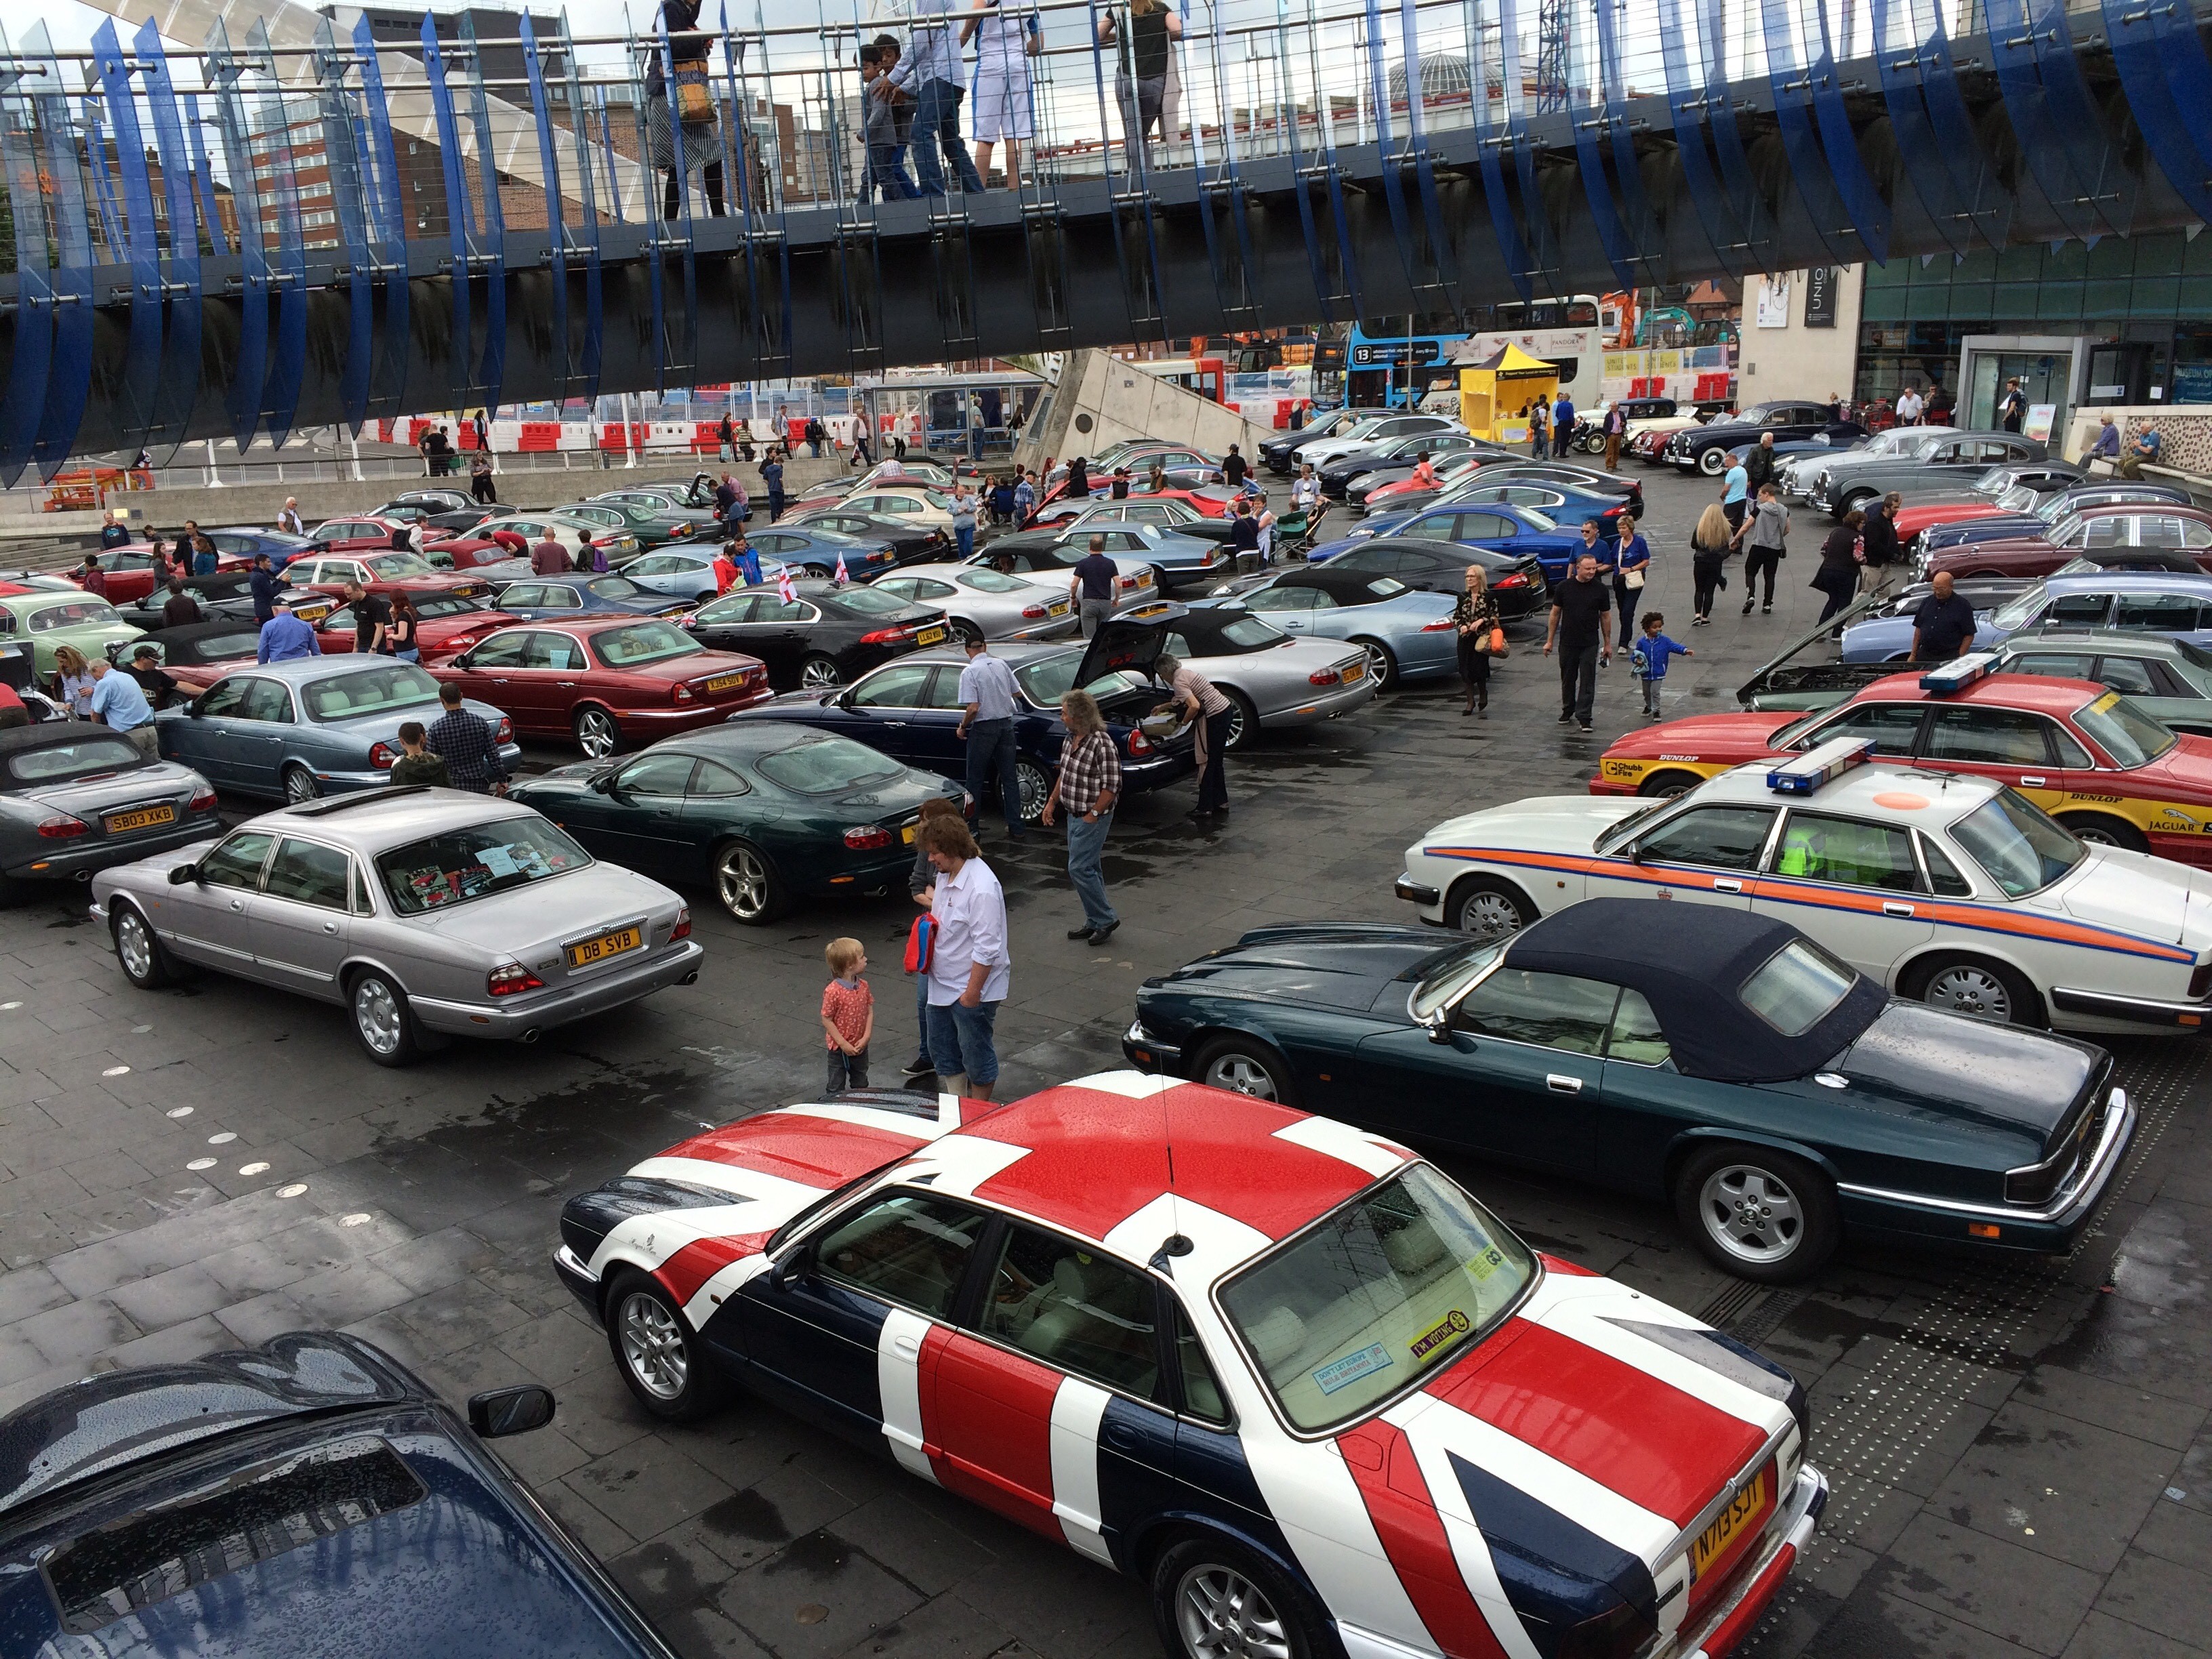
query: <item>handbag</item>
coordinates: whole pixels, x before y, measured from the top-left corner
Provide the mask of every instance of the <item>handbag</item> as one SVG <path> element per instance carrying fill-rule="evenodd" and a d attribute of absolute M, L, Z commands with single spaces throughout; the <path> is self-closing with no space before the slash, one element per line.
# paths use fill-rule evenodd
<path fill-rule="evenodd" d="M 1504 659 L 1510 655 L 1510 648 L 1503 625 L 1495 625 L 1490 632 L 1486 646 L 1487 653 L 1497 659 Z"/>
<path fill-rule="evenodd" d="M 904 970 L 908 974 L 927 974 L 931 969 L 937 927 L 933 915 L 924 914 L 915 917 L 911 926 L 904 956 Z"/>
<path fill-rule="evenodd" d="M 698 125 L 711 123 L 714 118 L 714 110 L 708 88 L 707 66 L 702 62 L 690 61 L 676 64 L 674 78 L 678 119 L 685 125 Z"/>
<path fill-rule="evenodd" d="M 1640 567 L 1624 573 L 1622 579 L 1625 586 L 1631 591 L 1639 591 L 1645 586 L 1646 572 Z"/>

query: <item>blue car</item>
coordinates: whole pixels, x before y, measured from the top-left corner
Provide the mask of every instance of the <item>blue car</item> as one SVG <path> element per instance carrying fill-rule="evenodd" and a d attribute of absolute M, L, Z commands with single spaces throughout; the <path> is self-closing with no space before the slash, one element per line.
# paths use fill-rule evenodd
<path fill-rule="evenodd" d="M 168 1655 L 305 1655 L 342 1650 L 360 1659 L 472 1659 L 491 1654 L 586 1659 L 674 1659 L 674 1652 L 594 1562 L 480 1443 L 543 1427 L 556 1411 L 551 1391 L 534 1384 L 483 1392 L 469 1400 L 465 1421 L 427 1384 L 369 1343 L 337 1334 L 291 1333 L 251 1351 L 115 1370 L 61 1387 L 0 1419 L 0 1615 L 8 1651 L 62 1659 L 143 1659 Z"/>
<path fill-rule="evenodd" d="M 230 528 L 204 532 L 222 557 L 242 557 L 250 560 L 263 553 L 270 554 L 273 568 L 280 570 L 311 545 L 307 537 L 264 528 Z"/>
<path fill-rule="evenodd" d="M 155 720 L 161 757 L 191 766 L 224 792 L 297 803 L 321 796 L 383 787 L 399 753 L 398 727 L 410 719 L 428 726 L 440 718 L 439 683 L 419 665 L 390 658 L 346 653 L 240 668 L 219 678 L 188 706 L 159 711 Z M 489 704 L 470 702 L 463 705 L 493 726 L 510 773 L 521 758 L 508 716 Z"/>
<path fill-rule="evenodd" d="M 2212 647 L 2212 575 L 2103 571 L 2048 577 L 1989 611 L 1978 611 L 1974 649 L 1988 649 L 2008 639 L 2047 628 L 2081 629 L 2112 628 L 2185 640 L 2201 647 Z M 1913 615 L 1907 613 L 1870 619 L 1845 627 L 1840 653 L 1844 662 L 1875 663 L 1908 660 L 1912 648 Z"/>
<path fill-rule="evenodd" d="M 2185 506 L 2195 505 L 2188 492 L 2175 487 L 2106 479 L 2089 481 L 2023 502 L 2019 510 L 1930 526 L 1919 534 L 1918 551 L 1929 556 L 1948 548 L 1990 541 L 2043 538 L 2063 520 L 2087 508 L 2116 505 L 2168 502 Z"/>
<path fill-rule="evenodd" d="M 1349 536 L 1309 550 L 1309 562 L 1317 564 L 1376 535 L 1460 543 L 1497 552 L 1534 555 L 1542 565 L 1547 580 L 1561 580 L 1583 547 L 1580 531 L 1564 529 L 1544 511 L 1493 501 L 1474 506 L 1457 499 L 1402 514 L 1376 515 L 1364 520 Z M 1620 499 L 1589 498 L 1591 501 L 1617 511 Z M 1547 493 L 1562 494 L 1555 486 Z"/>
<path fill-rule="evenodd" d="M 500 585 L 499 609 L 532 620 L 548 617 L 573 618 L 618 614 L 659 616 L 689 611 L 693 601 L 645 588 L 621 575 L 573 573 L 560 576 L 521 575 Z"/>
<path fill-rule="evenodd" d="M 1389 690 L 1405 681 L 1456 674 L 1456 634 L 1450 620 L 1455 604 L 1455 595 L 1417 590 L 1389 575 L 1308 566 L 1249 582 L 1230 583 L 1200 604 L 1242 606 L 1297 638 L 1341 640 L 1364 647 L 1378 690 Z"/>

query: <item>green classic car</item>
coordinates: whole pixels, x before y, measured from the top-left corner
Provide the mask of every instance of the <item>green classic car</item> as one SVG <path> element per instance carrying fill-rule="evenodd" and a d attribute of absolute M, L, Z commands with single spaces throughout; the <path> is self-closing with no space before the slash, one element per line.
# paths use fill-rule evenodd
<path fill-rule="evenodd" d="M 1656 925 L 1649 900 L 1595 899 L 1569 908 L 1495 944 L 1374 923 L 1309 924 L 1263 928 L 1142 987 L 1123 1051 L 1136 1066 L 1259 1096 L 1394 1136 L 1673 1201 L 1680 1222 L 1716 1266 L 1751 1279 L 1788 1283 L 1817 1269 L 1846 1231 L 2007 1250 L 2063 1252 L 2087 1224 L 2121 1164 L 2136 1121 L 2106 1053 L 2091 1045 L 1897 1000 L 1786 923 L 1747 911 L 1678 903 Z"/>
<path fill-rule="evenodd" d="M 710 511 L 667 506 L 654 507 L 622 500 L 596 499 L 564 506 L 557 510 L 565 516 L 587 520 L 605 529 L 634 534 L 641 549 L 649 551 L 673 542 L 717 539 L 711 533 L 716 520 Z"/>
<path fill-rule="evenodd" d="M 106 659 L 108 647 L 139 638 L 141 630 L 126 623 L 107 601 L 72 587 L 65 590 L 38 590 L 0 594 L 0 643 L 27 643 L 33 648 L 37 674 L 43 679 L 57 672 L 56 652 L 62 646 L 74 647 L 89 660 Z"/>
<path fill-rule="evenodd" d="M 674 884 L 712 884 L 723 907 L 740 923 L 767 924 L 799 898 L 899 891 L 913 866 L 920 806 L 928 798 L 952 799 L 973 813 L 960 788 L 857 742 L 788 722 L 769 720 L 726 725 L 671 738 L 629 757 L 567 765 L 514 785 L 509 797 L 540 811 L 601 859 Z"/>

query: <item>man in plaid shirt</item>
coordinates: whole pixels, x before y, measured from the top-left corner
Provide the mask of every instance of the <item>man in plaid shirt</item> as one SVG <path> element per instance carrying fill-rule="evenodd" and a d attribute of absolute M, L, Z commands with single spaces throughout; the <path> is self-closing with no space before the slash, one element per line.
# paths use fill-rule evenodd
<path fill-rule="evenodd" d="M 1061 721 L 1068 734 L 1062 744 L 1057 776 L 1041 817 L 1045 828 L 1052 825 L 1055 807 L 1065 805 L 1067 813 L 1068 873 L 1085 913 L 1083 925 L 1067 932 L 1068 939 L 1085 939 L 1094 946 L 1106 944 L 1121 920 L 1108 900 L 1103 876 L 1102 855 L 1121 782 L 1118 750 L 1092 695 L 1079 690 L 1067 692 L 1060 702 Z"/>
<path fill-rule="evenodd" d="M 495 729 L 485 720 L 464 708 L 460 688 L 451 684 L 441 688 L 441 717 L 429 726 L 426 734 L 427 747 L 444 759 L 454 787 L 477 793 L 505 793 L 507 784 L 506 764 L 499 751 Z"/>

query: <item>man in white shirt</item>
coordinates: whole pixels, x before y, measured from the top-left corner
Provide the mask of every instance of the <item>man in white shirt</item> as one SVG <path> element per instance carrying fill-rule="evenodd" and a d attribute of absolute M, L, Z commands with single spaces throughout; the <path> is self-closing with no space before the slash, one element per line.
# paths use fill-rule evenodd
<path fill-rule="evenodd" d="M 1923 407 L 1923 398 L 1916 388 L 1908 386 L 1896 400 L 1894 407 L 1899 425 L 1919 425 Z"/>
<path fill-rule="evenodd" d="M 1023 822 L 1014 728 L 1018 695 L 1012 671 L 1003 660 L 990 656 L 981 637 L 968 641 L 969 661 L 959 676 L 957 695 L 964 708 L 957 732 L 967 743 L 966 783 L 977 805 L 978 822 L 989 798 L 989 785 L 996 781 L 1011 841 L 1023 839 Z"/>
<path fill-rule="evenodd" d="M 988 1102 L 1000 1072 L 993 1034 L 995 1014 L 1010 988 L 1011 963 L 1004 894 L 999 878 L 982 861 L 972 836 L 959 818 L 939 817 L 924 821 L 918 839 L 938 877 L 930 908 L 935 930 L 927 985 L 929 1051 L 941 1091 Z"/>
<path fill-rule="evenodd" d="M 915 171 L 922 196 L 943 198 L 946 193 L 945 178 L 935 150 L 940 147 L 961 190 L 980 194 L 984 188 L 959 131 L 959 112 L 964 82 L 953 15 L 957 0 L 915 0 L 908 48 L 890 72 L 878 76 L 872 86 L 876 95 L 888 101 L 902 92 L 916 101 L 911 138 Z"/>

